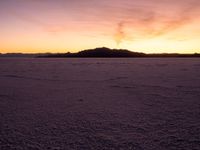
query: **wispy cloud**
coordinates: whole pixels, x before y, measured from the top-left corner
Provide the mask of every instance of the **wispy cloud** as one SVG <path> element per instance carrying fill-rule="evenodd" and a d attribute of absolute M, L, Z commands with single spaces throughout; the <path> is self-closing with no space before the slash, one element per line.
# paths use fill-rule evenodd
<path fill-rule="evenodd" d="M 50 0 L 18 0 L 18 5 L 13 9 L 7 12 L 22 20 L 30 23 L 34 25 L 39 26 L 46 32 L 53 33 L 58 33 L 77 29 L 78 25 L 80 29 L 89 31 L 91 30 L 85 27 L 85 24 L 90 25 L 90 29 L 91 27 L 106 33 L 108 28 L 112 29 L 116 27 L 114 33 L 110 33 L 110 35 L 117 44 L 118 45 L 122 42 L 126 40 L 134 39 L 129 37 L 136 37 L 151 38 L 161 36 L 172 32 L 185 26 L 186 25 L 191 23 L 195 19 L 199 17 L 195 16 L 195 12 L 199 13 L 198 9 L 200 5 L 199 0 L 177 0 L 175 3 L 174 0 L 135 0 L 137 1 L 127 0 L 122 1 L 120 0 L 104 0 L 100 1 L 94 0 L 73 0 L 75 1 L 67 0 L 56 0 L 58 1 Z M 48 14 L 43 12 L 47 10 L 50 12 L 52 12 Z M 23 8 L 20 7 L 23 3 Z M 62 15 L 61 20 L 59 15 Z M 43 10 L 44 6 L 46 8 Z"/>

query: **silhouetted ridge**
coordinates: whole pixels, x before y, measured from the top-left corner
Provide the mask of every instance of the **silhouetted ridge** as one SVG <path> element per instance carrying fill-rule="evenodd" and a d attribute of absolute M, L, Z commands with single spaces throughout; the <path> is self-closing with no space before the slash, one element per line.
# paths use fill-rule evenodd
<path fill-rule="evenodd" d="M 127 50 L 119 49 L 120 50 L 105 48 L 107 47 L 101 47 L 103 48 L 98 48 L 92 49 L 81 51 L 76 54 L 76 56 L 81 57 L 134 57 L 143 56 L 146 54 L 142 53 L 132 52 Z"/>
<path fill-rule="evenodd" d="M 145 57 L 146 54 L 137 52 L 132 52 L 127 50 L 121 49 L 110 49 L 105 47 L 101 47 L 101 48 L 90 49 L 81 51 L 77 53 L 72 53 L 58 54 L 54 54 L 46 56 L 47 57 L 89 57 L 87 58 L 94 57 L 102 57 L 106 58 L 106 57 L 110 58 L 108 57 L 114 57 L 112 58 L 117 57 Z"/>
<path fill-rule="evenodd" d="M 111 58 L 130 57 L 146 57 L 144 58 L 163 57 L 200 57 L 200 54 L 196 53 L 192 54 L 187 54 L 169 53 L 147 54 L 138 52 L 134 52 L 124 49 L 110 49 L 105 47 L 102 47 L 98 48 L 85 50 L 75 53 L 69 53 L 71 52 L 65 53 L 59 53 L 55 54 L 50 53 L 36 54 L 27 54 L 15 53 L 1 54 L 0 52 L 0 57 L 32 57 L 51 58 L 94 58 L 92 57 L 96 58 L 100 57 L 105 58 Z"/>

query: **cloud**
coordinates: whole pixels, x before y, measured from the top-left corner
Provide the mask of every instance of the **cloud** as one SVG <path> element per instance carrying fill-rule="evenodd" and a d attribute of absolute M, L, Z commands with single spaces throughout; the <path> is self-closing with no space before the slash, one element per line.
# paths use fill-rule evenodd
<path fill-rule="evenodd" d="M 116 34 L 114 36 L 115 42 L 118 44 L 116 45 L 120 45 L 121 42 L 125 39 L 126 35 L 126 33 L 124 31 L 124 22 L 121 22 L 117 24 Z"/>
<path fill-rule="evenodd" d="M 129 6 L 131 5 L 128 5 L 121 11 L 123 13 L 118 15 L 119 18 L 123 18 L 123 22 L 116 23 L 117 28 L 115 32 L 116 32 L 114 39 L 118 46 L 122 41 L 133 39 L 131 40 L 140 39 L 138 38 L 145 39 L 143 38 L 149 39 L 158 37 L 166 35 L 172 33 L 177 30 L 180 29 L 185 26 L 191 24 L 193 20 L 197 19 L 199 17 L 194 13 L 200 13 L 198 12 L 200 4 L 199 0 L 190 1 L 186 0 L 184 1 L 180 1 L 175 5 L 177 6 L 172 6 L 172 2 L 171 0 L 171 4 L 166 4 L 167 1 L 162 1 L 166 3 L 162 3 L 152 8 L 146 7 L 137 7 L 137 6 L 130 8 Z M 130 32 L 125 32 L 125 31 L 128 27 Z M 156 2 L 159 0 L 153 0 L 152 1 Z M 134 38 L 126 38 L 129 37 L 133 37 L 134 34 Z M 163 11 L 160 10 L 163 9 Z"/>
<path fill-rule="evenodd" d="M 183 5 L 180 9 L 179 12 L 174 12 L 174 15 L 170 17 L 165 17 L 161 23 L 162 26 L 155 29 L 150 28 L 147 33 L 149 33 L 150 37 L 155 37 L 163 35 L 171 32 L 182 27 L 191 23 L 195 17 L 193 16 L 193 12 L 195 12 L 198 7 L 199 9 L 199 3 L 198 1 L 194 1 L 190 3 L 187 3 L 187 5 Z M 160 18 L 158 18 L 154 21 L 158 22 L 162 19 Z"/>
<path fill-rule="evenodd" d="M 40 26 L 44 31 L 51 33 L 61 33 L 69 30 L 69 26 L 73 30 L 77 30 L 75 26 L 79 26 L 83 31 L 88 30 L 90 33 L 92 28 L 102 32 L 108 32 L 109 28 L 111 30 L 115 27 L 114 33 L 109 33 L 110 35 L 117 44 L 118 45 L 124 41 L 129 40 L 133 40 L 139 38 L 152 38 L 165 35 L 183 27 L 188 24 L 190 24 L 193 20 L 199 18 L 195 14 L 195 12 L 199 12 L 198 10 L 200 3 L 198 0 L 137 0 L 134 1 L 130 0 L 104 0 L 100 1 L 96 0 L 76 0 L 72 1 L 66 0 L 18 0 L 18 5 L 9 12 L 13 15 L 22 20 L 30 23 L 36 26 Z M 46 15 L 47 9 L 50 13 L 50 15 Z M 91 27 L 85 27 L 86 24 Z M 62 19 L 59 19 L 62 14 Z M 45 10 L 41 9 L 45 7 Z M 52 14 L 54 17 L 53 19 Z"/>

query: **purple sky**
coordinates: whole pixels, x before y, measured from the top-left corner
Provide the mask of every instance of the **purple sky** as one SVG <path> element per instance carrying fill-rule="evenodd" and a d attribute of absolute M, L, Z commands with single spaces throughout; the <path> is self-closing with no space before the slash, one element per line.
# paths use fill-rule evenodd
<path fill-rule="evenodd" d="M 126 0 L 72 0 L 0 0 L 0 19 L 1 23 L 0 34 L 1 32 L 0 39 L 2 43 L 0 46 L 0 52 L 11 52 L 18 51 L 22 52 L 59 51 L 69 50 L 74 51 L 81 49 L 102 46 L 126 48 L 150 52 L 154 49 L 164 51 L 161 46 L 170 45 L 166 49 L 172 49 L 185 52 L 193 52 L 195 50 L 200 49 L 200 45 L 197 43 L 200 33 L 199 26 L 200 4 L 200 0 Z M 181 46 L 177 45 L 182 41 Z M 145 48 L 142 44 L 147 46 Z"/>

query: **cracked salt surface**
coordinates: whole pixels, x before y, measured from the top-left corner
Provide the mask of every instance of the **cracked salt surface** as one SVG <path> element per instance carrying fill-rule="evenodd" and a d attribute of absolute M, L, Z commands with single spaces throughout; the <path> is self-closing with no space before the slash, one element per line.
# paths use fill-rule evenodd
<path fill-rule="evenodd" d="M 200 65 L 198 58 L 184 59 L 180 58 L 154 59 L 36 59 L 13 59 L 4 58 L 0 60 L 0 150 L 7 150 L 90 150 L 109 150 L 113 149 L 120 150 L 177 150 L 200 149 Z"/>

